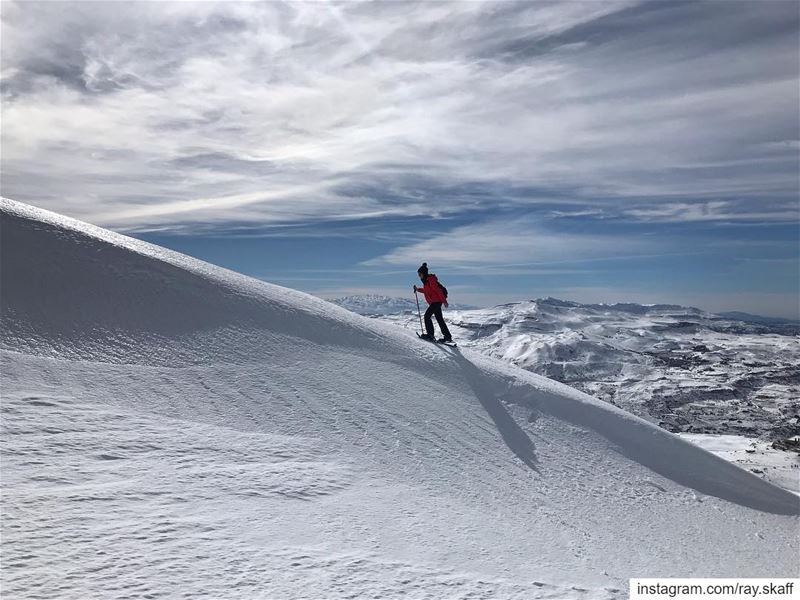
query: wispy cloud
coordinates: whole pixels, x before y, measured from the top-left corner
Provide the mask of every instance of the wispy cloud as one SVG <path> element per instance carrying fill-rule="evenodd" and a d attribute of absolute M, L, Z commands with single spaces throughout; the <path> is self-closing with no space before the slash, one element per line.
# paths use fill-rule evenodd
<path fill-rule="evenodd" d="M 649 240 L 591 233 L 575 234 L 550 231 L 542 227 L 532 219 L 524 218 L 513 220 L 498 220 L 455 228 L 449 232 L 424 239 L 416 243 L 397 248 L 385 255 L 363 262 L 366 266 L 383 265 L 415 265 L 424 260 L 436 266 L 459 270 L 474 270 L 491 266 L 494 273 L 501 268 L 531 273 L 540 272 L 543 265 L 560 265 L 577 261 L 608 260 L 641 256 L 658 250 L 658 245 Z"/>
<path fill-rule="evenodd" d="M 713 200 L 704 202 L 672 202 L 666 201 L 658 205 L 650 205 L 636 206 L 622 210 L 622 214 L 640 221 L 657 222 L 737 221 L 759 222 L 794 221 L 800 220 L 800 208 L 796 200 L 775 200 L 766 208 L 759 206 L 757 202 L 751 202 L 719 200 Z"/>
<path fill-rule="evenodd" d="M 194 223 L 270 223 L 395 216 L 445 216 L 498 206 L 533 206 L 556 194 L 589 211 L 604 211 L 635 220 L 743 218 L 794 221 L 798 186 L 798 14 L 793 2 L 745 3 L 619 2 L 255 3 L 47 3 L 5 2 L 2 17 L 2 170 L 4 195 L 118 228 L 162 230 Z"/>
<path fill-rule="evenodd" d="M 743 311 L 766 316 L 800 319 L 800 307 L 797 302 L 796 294 L 781 292 L 771 292 L 761 291 L 729 293 L 709 292 L 680 292 L 666 293 L 662 290 L 655 291 L 627 289 L 623 291 L 615 288 L 586 286 L 584 287 L 565 287 L 554 291 L 561 298 L 587 303 L 600 302 L 609 303 L 624 302 L 633 302 L 645 304 L 677 304 L 696 307 L 712 312 Z"/>

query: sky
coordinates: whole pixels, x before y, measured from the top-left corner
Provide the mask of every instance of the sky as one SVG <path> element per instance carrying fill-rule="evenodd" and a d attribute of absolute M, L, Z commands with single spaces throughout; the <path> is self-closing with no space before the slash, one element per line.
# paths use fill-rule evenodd
<path fill-rule="evenodd" d="M 2 2 L 0 41 L 0 194 L 118 231 L 278 284 L 327 297 L 371 293 L 412 298 L 417 268 L 424 260 L 448 287 L 452 302 L 482 306 L 548 296 L 583 302 L 676 303 L 717 311 L 735 310 L 800 319 L 800 4 L 795 1 L 614 1 L 550 2 Z"/>

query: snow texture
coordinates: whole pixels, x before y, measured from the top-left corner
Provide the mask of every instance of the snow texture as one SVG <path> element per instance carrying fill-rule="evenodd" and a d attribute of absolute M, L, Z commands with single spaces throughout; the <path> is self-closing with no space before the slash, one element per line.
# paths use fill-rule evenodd
<path fill-rule="evenodd" d="M 800 498 L 643 420 L 574 389 L 472 351 L 429 344 L 393 325 L 362 317 L 312 296 L 252 279 L 131 238 L 4 199 L 0 219 L 2 307 L 0 354 L 2 361 L 2 591 L 9 598 L 513 598 L 624 598 L 629 576 L 798 576 Z"/>

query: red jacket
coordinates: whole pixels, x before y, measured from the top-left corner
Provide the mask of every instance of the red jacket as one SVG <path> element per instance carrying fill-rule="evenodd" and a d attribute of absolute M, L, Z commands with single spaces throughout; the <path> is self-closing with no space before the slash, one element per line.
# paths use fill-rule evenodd
<path fill-rule="evenodd" d="M 435 274 L 429 274 L 423 287 L 416 287 L 417 291 L 423 293 L 426 301 L 430 304 L 438 302 L 447 304 L 447 301 L 441 288 L 438 283 L 438 280 Z"/>

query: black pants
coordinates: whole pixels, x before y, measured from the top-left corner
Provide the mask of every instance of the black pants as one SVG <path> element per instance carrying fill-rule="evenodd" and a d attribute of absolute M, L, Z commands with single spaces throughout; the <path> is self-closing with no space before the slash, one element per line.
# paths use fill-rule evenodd
<path fill-rule="evenodd" d="M 445 339 L 451 339 L 451 335 L 442 315 L 442 302 L 437 302 L 429 305 L 424 315 L 424 319 L 426 332 L 429 336 L 434 337 L 434 330 L 432 320 L 432 315 L 435 315 L 438 324 L 442 334 Z"/>

